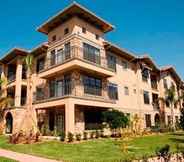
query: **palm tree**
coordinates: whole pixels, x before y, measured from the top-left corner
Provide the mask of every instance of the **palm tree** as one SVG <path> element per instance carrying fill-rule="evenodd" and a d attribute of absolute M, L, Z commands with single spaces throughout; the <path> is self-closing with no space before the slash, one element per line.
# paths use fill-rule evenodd
<path fill-rule="evenodd" d="M 173 85 L 168 89 L 167 89 L 165 93 L 166 95 L 165 101 L 169 103 L 171 107 L 171 128 L 174 129 L 175 129 L 174 122 L 174 106 L 177 102 L 178 104 L 178 98 L 176 96 L 176 91 L 174 86 Z"/>
<path fill-rule="evenodd" d="M 29 116 L 28 117 L 31 123 L 32 131 L 34 131 L 36 134 L 36 132 L 38 129 L 37 130 L 36 119 L 36 113 L 34 109 L 33 110 L 32 101 L 33 103 L 32 94 L 32 80 L 31 78 L 33 70 L 33 57 L 34 59 L 33 55 L 30 54 L 28 55 L 24 58 L 24 60 L 27 70 L 27 111 Z"/>
<path fill-rule="evenodd" d="M 1 89 L 0 92 L 1 97 L 0 98 L 0 121 L 1 125 L 0 123 L 0 132 L 3 132 L 4 127 L 5 126 L 1 123 L 3 121 L 4 117 L 4 113 L 5 109 L 6 108 L 12 104 L 13 103 L 13 99 L 10 97 L 9 96 L 7 97 L 2 96 L 4 91 L 4 89 Z M 0 82 L 0 87 L 4 84 L 6 84 L 6 79 L 2 79 L 1 77 Z"/>
<path fill-rule="evenodd" d="M 23 62 L 26 66 L 27 70 L 27 97 L 26 108 L 25 115 L 24 115 L 17 131 L 17 133 L 21 131 L 23 131 L 27 134 L 31 133 L 29 132 L 36 133 L 38 131 L 36 121 L 36 113 L 34 109 L 33 110 L 32 101 L 32 79 L 31 79 L 33 68 L 33 55 L 30 54 L 23 58 Z"/>

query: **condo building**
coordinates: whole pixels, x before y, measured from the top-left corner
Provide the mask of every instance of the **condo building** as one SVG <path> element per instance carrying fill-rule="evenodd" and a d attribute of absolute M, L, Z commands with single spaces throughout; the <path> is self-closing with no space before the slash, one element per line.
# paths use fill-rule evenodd
<path fill-rule="evenodd" d="M 171 121 L 171 106 L 165 99 L 165 92 L 170 86 L 174 86 L 178 97 L 184 92 L 184 84 L 174 67 L 170 66 L 159 68 L 149 55 L 138 56 L 104 39 L 104 35 L 114 29 L 114 26 L 109 23 L 77 3 L 74 3 L 69 6 L 42 24 L 37 30 L 48 37 L 48 41 L 41 44 L 30 51 L 19 48 L 14 48 L 1 59 L 1 78 L 7 78 L 7 83 L 1 85 L 2 97 L 11 96 L 15 101 L 5 109 L 4 117 L 3 121 L 5 125 L 4 133 L 13 133 L 17 130 L 22 117 L 24 115 L 27 104 L 27 99 L 29 95 L 27 89 L 27 84 L 26 67 L 23 61 L 24 57 L 30 54 L 34 56 L 31 79 L 32 83 L 32 102 L 37 118 L 37 127 L 41 130 L 47 129 L 51 131 L 61 132 L 62 131 L 75 133 L 93 129 L 99 129 L 102 123 L 101 118 L 101 112 L 111 109 L 116 109 L 123 112 L 130 117 L 136 114 L 140 116 L 143 120 L 142 127 L 147 128 L 154 126 L 162 121 L 168 126 Z M 180 115 L 180 109 L 183 105 L 182 101 L 174 105 L 174 122 L 178 122 Z"/>

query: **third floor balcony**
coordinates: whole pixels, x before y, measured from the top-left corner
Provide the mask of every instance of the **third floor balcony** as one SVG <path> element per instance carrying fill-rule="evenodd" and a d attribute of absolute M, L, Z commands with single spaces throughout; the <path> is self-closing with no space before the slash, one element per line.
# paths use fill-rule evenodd
<path fill-rule="evenodd" d="M 114 74 L 114 70 L 110 67 L 113 67 L 109 64 L 108 66 L 108 62 L 106 57 L 101 56 L 101 55 L 100 51 L 91 49 L 88 49 L 83 47 L 73 46 L 72 46 L 68 48 L 68 49 L 56 51 L 51 51 L 50 56 L 51 57 L 46 59 L 46 60 L 44 69 L 39 73 L 39 76 L 43 78 L 48 78 L 54 76 L 54 75 L 69 71 L 69 70 L 80 69 L 84 71 L 90 72 L 93 74 L 97 73 L 102 76 L 105 77 L 113 76 Z"/>

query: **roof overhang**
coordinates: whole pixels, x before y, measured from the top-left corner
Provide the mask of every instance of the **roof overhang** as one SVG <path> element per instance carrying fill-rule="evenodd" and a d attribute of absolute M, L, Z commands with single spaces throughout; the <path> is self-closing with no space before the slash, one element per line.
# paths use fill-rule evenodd
<path fill-rule="evenodd" d="M 134 60 L 136 57 L 134 54 L 122 48 L 121 48 L 118 46 L 114 44 L 107 41 L 105 41 L 104 44 L 104 46 L 106 50 L 124 57 L 125 59 L 130 60 Z"/>
<path fill-rule="evenodd" d="M 56 27 L 63 23 L 69 19 L 74 16 L 78 16 L 79 18 L 83 19 L 88 22 L 95 26 L 105 33 L 110 31 L 114 29 L 114 26 L 97 16 L 93 13 L 87 9 L 78 4 L 78 3 L 75 2 L 54 16 L 52 17 L 39 27 L 38 28 L 37 30 L 42 33 L 47 34 Z"/>
<path fill-rule="evenodd" d="M 143 62 L 144 63 L 153 70 L 159 72 L 160 70 L 156 64 L 153 60 L 149 55 L 145 55 L 137 57 L 137 59 L 135 60 Z"/>
<path fill-rule="evenodd" d="M 47 52 L 47 50 L 49 46 L 47 42 L 43 43 L 39 45 L 33 49 L 32 50 L 30 53 L 34 55 L 35 56 L 36 56 L 43 53 Z"/>
<path fill-rule="evenodd" d="M 5 64 L 9 62 L 18 56 L 25 56 L 30 53 L 26 50 L 21 48 L 14 48 L 11 50 L 7 53 L 6 53 L 4 57 L 0 59 L 1 64 L 2 63 L 6 63 Z"/>
<path fill-rule="evenodd" d="M 166 66 L 162 68 L 161 67 L 161 72 L 170 72 L 171 74 L 175 80 L 176 81 L 180 83 L 182 83 L 182 81 L 180 77 L 176 71 L 176 69 L 172 66 Z"/>

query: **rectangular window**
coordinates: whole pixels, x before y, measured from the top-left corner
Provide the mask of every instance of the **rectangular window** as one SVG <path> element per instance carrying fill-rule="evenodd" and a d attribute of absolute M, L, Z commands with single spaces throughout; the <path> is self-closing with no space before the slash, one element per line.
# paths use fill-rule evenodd
<path fill-rule="evenodd" d="M 69 28 L 65 28 L 64 31 L 64 35 L 68 34 L 69 32 Z"/>
<path fill-rule="evenodd" d="M 129 95 L 129 91 L 128 87 L 124 87 L 124 94 L 128 96 Z"/>
<path fill-rule="evenodd" d="M 96 40 L 99 40 L 99 35 L 97 33 L 95 36 Z"/>
<path fill-rule="evenodd" d="M 123 70 L 127 70 L 128 68 L 128 62 L 126 61 L 122 61 L 122 66 Z"/>
<path fill-rule="evenodd" d="M 84 89 L 84 93 L 93 95 L 100 96 L 102 95 L 102 84 L 101 80 L 93 77 L 85 76 L 83 78 Z"/>
<path fill-rule="evenodd" d="M 55 63 L 56 61 L 56 64 L 63 63 L 65 60 L 65 56 L 63 50 L 64 49 L 59 49 L 59 51 L 58 49 L 55 57 L 57 57 L 54 59 L 56 59 Z"/>
<path fill-rule="evenodd" d="M 146 127 L 148 128 L 151 127 L 151 115 L 149 114 L 145 114 Z"/>
<path fill-rule="evenodd" d="M 44 89 L 39 87 L 36 87 L 36 100 L 43 100 L 44 98 Z"/>
<path fill-rule="evenodd" d="M 84 27 L 82 27 L 82 33 L 86 34 L 84 33 L 86 33 L 86 28 Z"/>
<path fill-rule="evenodd" d="M 86 43 L 83 43 L 83 55 L 84 59 L 97 64 L 100 64 L 100 49 L 97 48 L 90 45 Z"/>
<path fill-rule="evenodd" d="M 108 68 L 113 69 L 115 72 L 116 70 L 116 57 L 114 55 L 108 54 L 107 58 L 108 64 Z"/>
<path fill-rule="evenodd" d="M 41 57 L 43 58 L 39 58 L 37 61 L 36 69 L 37 73 L 44 69 L 45 61 L 45 57 Z"/>
<path fill-rule="evenodd" d="M 168 89 L 168 87 L 167 80 L 165 79 L 163 80 L 164 88 L 167 89 Z"/>
<path fill-rule="evenodd" d="M 68 44 L 67 42 L 64 46 L 65 60 L 66 60 L 71 58 L 71 46 L 69 41 Z"/>
<path fill-rule="evenodd" d="M 149 93 L 150 92 L 145 91 L 143 92 L 144 100 L 145 105 L 146 104 L 150 104 Z"/>
<path fill-rule="evenodd" d="M 50 89 L 50 97 L 62 97 L 62 96 L 71 94 L 71 79 L 70 75 L 66 75 L 65 74 L 64 79 L 55 80 L 51 80 L 49 84 L 51 85 L 49 85 Z"/>
<path fill-rule="evenodd" d="M 149 77 L 149 70 L 147 68 L 143 68 L 142 71 L 142 80 L 146 82 L 148 81 Z"/>
<path fill-rule="evenodd" d="M 56 52 L 57 51 L 53 50 L 51 52 L 51 58 L 50 62 L 51 66 L 54 65 L 55 65 L 56 61 Z"/>
<path fill-rule="evenodd" d="M 108 88 L 108 95 L 110 99 L 112 99 L 117 100 L 118 98 L 118 88 L 116 84 L 109 83 Z"/>

